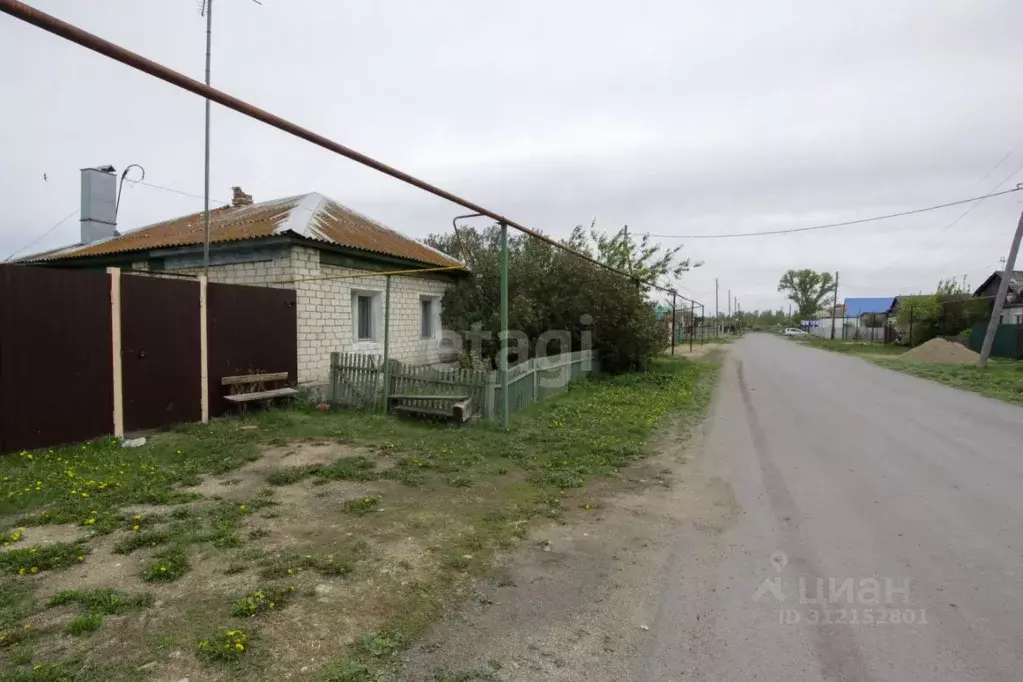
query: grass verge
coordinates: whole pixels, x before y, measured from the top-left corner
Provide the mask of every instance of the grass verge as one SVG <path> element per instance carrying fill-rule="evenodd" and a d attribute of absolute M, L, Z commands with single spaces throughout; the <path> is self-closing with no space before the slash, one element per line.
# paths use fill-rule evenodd
<path fill-rule="evenodd" d="M 849 341 L 838 339 L 831 340 L 811 336 L 800 338 L 798 342 L 804 345 L 829 351 L 852 355 L 875 356 L 885 355 L 897 356 L 906 352 L 907 348 L 899 345 L 876 342 L 862 341 Z"/>
<path fill-rule="evenodd" d="M 647 440 L 670 416 L 699 416 L 707 405 L 716 372 L 715 364 L 662 357 L 647 372 L 582 380 L 558 395 L 516 414 L 508 431 L 486 421 L 464 426 L 396 419 L 377 413 L 293 408 L 260 412 L 158 435 L 141 448 L 123 449 L 105 441 L 52 450 L 21 453 L 0 460 L 0 510 L 13 523 L 6 541 L 20 544 L 0 554 L 0 620 L 23 641 L 26 622 L 50 606 L 34 598 L 51 573 L 33 578 L 28 574 L 84 563 L 95 537 L 110 533 L 111 569 L 127 561 L 114 590 L 61 593 L 61 603 L 77 603 L 80 611 L 65 629 L 81 636 L 78 652 L 101 646 L 115 628 L 102 626 L 102 616 L 159 600 L 161 631 L 128 642 L 123 631 L 118 645 L 125 665 L 174 664 L 168 655 L 188 651 L 195 665 L 228 666 L 238 679 L 271 680 L 314 659 L 324 663 L 323 680 L 380 680 L 397 673 L 402 652 L 469 575 L 487 572 L 495 551 L 511 548 L 527 536 L 531 525 L 561 516 L 564 506 L 584 506 L 571 493 L 596 477 L 612 477 L 645 454 Z M 93 679 L 78 659 L 33 661 L 30 650 L 14 655 L 0 651 L 2 674 L 35 674 L 36 668 L 72 679 Z M 80 542 L 22 547 L 15 528 L 70 522 L 89 538 Z M 259 457 L 268 446 L 276 456 L 202 485 L 206 500 L 161 510 L 138 510 L 137 505 L 175 504 L 196 498 L 181 489 L 201 482 L 203 476 L 226 474 Z M 104 672 L 105 680 L 138 679 L 138 668 Z M 249 619 L 259 630 L 223 626 Z M 327 452 L 331 455 L 303 459 L 299 452 Z M 154 597 L 129 597 L 144 586 Z"/>
<path fill-rule="evenodd" d="M 1023 362 L 1019 361 L 992 359 L 987 369 L 981 369 L 974 365 L 960 365 L 906 361 L 895 359 L 881 359 L 876 362 L 884 367 L 922 378 L 931 380 L 957 388 L 974 392 L 1010 403 L 1023 404 Z"/>

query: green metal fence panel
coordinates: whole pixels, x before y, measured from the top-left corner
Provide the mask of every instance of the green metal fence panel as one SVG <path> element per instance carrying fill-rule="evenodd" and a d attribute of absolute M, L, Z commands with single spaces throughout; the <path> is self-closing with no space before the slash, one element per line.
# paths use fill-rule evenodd
<path fill-rule="evenodd" d="M 1015 359 L 1023 358 L 1023 325 L 1011 324 L 1000 324 L 997 329 L 992 347 L 991 356 Z M 970 337 L 970 346 L 973 351 L 980 352 L 987 330 L 987 323 L 977 323 L 972 327 Z"/>

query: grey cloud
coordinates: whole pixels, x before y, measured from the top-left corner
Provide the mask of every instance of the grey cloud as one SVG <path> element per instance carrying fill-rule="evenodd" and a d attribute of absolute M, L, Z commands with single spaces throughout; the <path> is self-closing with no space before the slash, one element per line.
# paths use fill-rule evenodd
<path fill-rule="evenodd" d="M 526 2 L 498 4 L 461 0 L 438 3 L 391 0 L 376 3 L 215 0 L 214 85 L 557 236 L 596 216 L 601 227 L 674 234 L 755 230 L 838 221 L 933 204 L 986 192 L 1023 163 L 1022 148 L 981 184 L 977 181 L 1022 138 L 1023 92 L 1014 86 L 1023 49 L 1015 30 L 1023 21 L 1023 5 L 1012 0 L 872 2 Z M 202 191 L 202 101 L 4 16 L 0 18 L 0 57 L 17 66 L 0 74 L 5 100 L 0 191 L 6 210 L 0 222 L 0 256 L 36 237 L 77 205 L 77 168 L 98 163 L 142 163 L 150 182 L 198 194 Z M 954 228 L 941 232 L 963 209 L 953 209 L 874 225 L 786 237 L 685 243 L 686 253 L 707 263 L 680 283 L 710 301 L 716 276 L 750 308 L 783 305 L 774 284 L 787 266 L 839 270 L 851 296 L 895 294 L 905 285 L 925 286 L 941 277 L 997 265 L 1021 206 L 1015 195 L 987 201 Z M 446 230 L 460 209 L 228 111 L 214 107 L 213 195 L 224 200 L 235 183 L 261 199 L 318 190 L 415 236 Z M 39 8 L 201 79 L 204 46 L 203 23 L 192 3 L 35 1 Z M 201 209 L 201 200 L 139 186 L 126 190 L 121 226 L 130 227 Z M 73 240 L 78 230 L 72 220 L 39 245 L 40 249 Z"/>

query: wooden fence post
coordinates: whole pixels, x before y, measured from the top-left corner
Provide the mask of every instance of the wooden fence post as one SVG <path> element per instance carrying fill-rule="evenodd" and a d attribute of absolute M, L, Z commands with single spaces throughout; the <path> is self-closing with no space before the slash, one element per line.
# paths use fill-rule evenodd
<path fill-rule="evenodd" d="M 122 366 L 121 309 L 120 268 L 110 267 L 106 269 L 110 280 L 111 327 L 113 384 L 113 428 L 114 436 L 120 438 L 124 436 L 123 383 Z"/>
<path fill-rule="evenodd" d="M 496 385 L 495 373 L 493 370 L 486 373 L 484 391 L 484 418 L 490 420 L 494 419 L 495 415 L 495 383 Z"/>
<path fill-rule="evenodd" d="M 329 400 L 332 405 L 339 403 L 338 389 L 339 378 L 340 352 L 330 352 L 329 390 Z"/>
<path fill-rule="evenodd" d="M 532 402 L 534 403 L 540 400 L 539 389 L 539 373 L 536 364 L 536 358 L 530 359 L 532 374 Z"/>
<path fill-rule="evenodd" d="M 200 349 L 201 417 L 203 423 L 209 423 L 209 387 L 208 364 L 208 328 L 207 309 L 208 277 L 202 274 L 199 278 L 200 292 Z"/>

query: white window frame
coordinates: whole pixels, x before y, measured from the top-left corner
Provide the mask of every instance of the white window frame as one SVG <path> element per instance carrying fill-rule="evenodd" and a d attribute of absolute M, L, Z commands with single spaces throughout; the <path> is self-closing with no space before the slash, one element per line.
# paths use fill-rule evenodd
<path fill-rule="evenodd" d="M 419 293 L 420 313 L 420 340 L 425 341 L 435 341 L 441 337 L 441 296 L 434 294 Z M 431 305 L 430 335 L 425 337 L 422 333 L 422 309 L 424 301 L 429 301 Z"/>
<path fill-rule="evenodd" d="M 382 339 L 383 317 L 383 291 L 374 289 L 351 289 L 352 340 L 357 345 L 372 345 L 379 344 Z M 359 338 L 360 323 L 359 314 L 359 297 L 370 297 L 371 321 L 371 336 L 367 338 Z"/>

